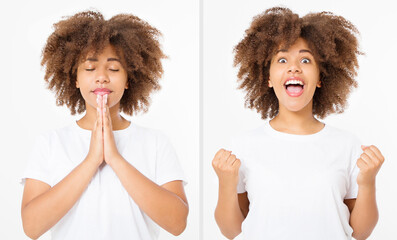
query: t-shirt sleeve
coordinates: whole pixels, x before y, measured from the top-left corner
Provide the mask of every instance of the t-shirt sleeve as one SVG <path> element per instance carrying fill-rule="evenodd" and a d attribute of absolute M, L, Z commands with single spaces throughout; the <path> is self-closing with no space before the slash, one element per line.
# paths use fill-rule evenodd
<path fill-rule="evenodd" d="M 35 141 L 33 145 L 28 156 L 27 163 L 25 168 L 20 179 L 20 183 L 23 185 L 25 184 L 26 178 L 36 179 L 48 184 L 51 185 L 51 173 L 49 163 L 49 150 L 50 152 L 48 135 L 41 135 L 36 137 Z"/>
<path fill-rule="evenodd" d="M 159 133 L 157 137 L 157 142 L 156 165 L 156 183 L 161 186 L 166 183 L 177 180 L 181 180 L 185 186 L 187 183 L 184 173 L 180 164 L 176 153 L 170 141 L 167 137 L 160 133 Z"/>
<path fill-rule="evenodd" d="M 242 162 L 241 163 L 239 170 L 239 179 L 237 187 L 237 192 L 238 194 L 246 192 L 245 183 L 245 163 L 243 157 L 242 159 L 242 154 L 240 150 L 240 146 L 235 138 L 234 138 L 229 141 L 228 145 L 227 145 L 229 149 L 228 150 L 232 151 L 232 154 L 235 154 L 237 159 L 238 159 Z"/>
<path fill-rule="evenodd" d="M 244 167 L 242 163 L 239 170 L 239 181 L 237 187 L 237 193 L 240 194 L 246 192 L 245 183 L 244 178 L 245 180 L 245 174 L 243 170 Z"/>
<path fill-rule="evenodd" d="M 361 142 L 357 139 L 355 139 L 352 145 L 351 157 L 350 161 L 349 182 L 349 186 L 346 194 L 345 199 L 353 199 L 357 198 L 358 190 L 357 177 L 359 173 L 360 170 L 357 165 L 357 161 L 362 153 L 363 152 L 361 148 Z"/>

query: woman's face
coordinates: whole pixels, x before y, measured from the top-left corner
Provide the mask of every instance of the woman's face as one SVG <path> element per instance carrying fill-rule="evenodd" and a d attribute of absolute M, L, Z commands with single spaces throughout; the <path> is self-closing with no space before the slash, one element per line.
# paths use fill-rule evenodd
<path fill-rule="evenodd" d="M 93 53 L 89 53 L 83 61 L 78 67 L 77 72 L 77 76 L 76 87 L 79 88 L 82 95 L 86 103 L 86 107 L 92 106 L 95 110 L 97 106 L 97 95 L 108 95 L 107 102 L 110 109 L 114 106 L 119 106 L 120 99 L 123 97 L 124 90 L 128 88 L 127 79 L 127 73 L 121 63 L 121 58 L 116 53 L 115 48 L 111 45 L 107 45 L 100 54 L 96 55 Z"/>
<path fill-rule="evenodd" d="M 307 43 L 303 38 L 298 38 L 296 42 L 288 49 L 280 48 L 274 57 L 272 57 L 269 74 L 269 87 L 273 87 L 274 90 L 279 102 L 279 105 L 284 107 L 290 111 L 296 112 L 301 110 L 310 104 L 312 108 L 312 100 L 316 87 L 321 87 L 319 68 Z"/>

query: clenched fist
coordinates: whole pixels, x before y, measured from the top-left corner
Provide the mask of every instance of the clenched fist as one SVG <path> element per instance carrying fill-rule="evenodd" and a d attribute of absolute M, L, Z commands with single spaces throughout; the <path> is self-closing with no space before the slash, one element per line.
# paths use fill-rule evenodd
<path fill-rule="evenodd" d="M 237 187 L 237 186 L 239 178 L 238 172 L 239 174 L 239 169 L 241 164 L 240 160 L 236 158 L 236 156 L 229 151 L 222 149 L 220 149 L 216 154 L 212 162 L 212 165 L 219 179 L 219 183 L 222 185 L 228 185 L 233 187 Z"/>
<path fill-rule="evenodd" d="M 384 158 L 379 149 L 372 145 L 370 146 L 361 146 L 364 152 L 362 153 L 360 157 L 357 161 L 357 165 L 360 170 L 359 174 L 357 178 L 357 184 L 360 186 L 368 186 L 375 185 L 375 179 L 378 172 L 380 168 L 384 161 Z"/>

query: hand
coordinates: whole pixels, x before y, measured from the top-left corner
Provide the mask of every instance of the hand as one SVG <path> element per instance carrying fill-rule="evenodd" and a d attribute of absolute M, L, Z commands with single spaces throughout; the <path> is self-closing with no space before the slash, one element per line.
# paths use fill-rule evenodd
<path fill-rule="evenodd" d="M 96 120 L 91 134 L 91 138 L 89 151 L 87 157 L 91 160 L 92 160 L 98 164 L 98 166 L 104 161 L 103 148 L 103 137 L 102 120 L 101 107 L 100 101 L 102 101 L 102 96 L 100 99 L 98 94 L 97 101 L 97 108 Z"/>
<path fill-rule="evenodd" d="M 231 186 L 236 189 L 238 183 L 239 177 L 239 169 L 241 164 L 240 160 L 236 158 L 236 156 L 229 151 L 222 149 L 220 149 L 216 154 L 212 162 L 212 165 L 219 179 L 219 183 L 223 185 L 223 184 Z"/>
<path fill-rule="evenodd" d="M 102 104 L 102 109 L 101 113 L 103 121 L 102 120 L 103 126 L 103 149 L 104 159 L 107 164 L 111 164 L 109 163 L 114 160 L 118 157 L 120 156 L 116 145 L 112 128 L 112 120 L 111 120 L 109 108 L 107 104 L 107 96 L 109 95 L 105 94 L 107 95 L 103 95 Z"/>
<path fill-rule="evenodd" d="M 370 146 L 363 146 L 362 144 L 361 148 L 362 148 L 364 152 L 362 153 L 360 157 L 357 161 L 357 166 L 358 166 L 360 170 L 359 174 L 357 178 L 357 182 L 359 186 L 374 186 L 375 184 L 375 179 L 378 172 L 380 168 L 384 161 L 384 158 L 379 149 L 372 145 Z"/>

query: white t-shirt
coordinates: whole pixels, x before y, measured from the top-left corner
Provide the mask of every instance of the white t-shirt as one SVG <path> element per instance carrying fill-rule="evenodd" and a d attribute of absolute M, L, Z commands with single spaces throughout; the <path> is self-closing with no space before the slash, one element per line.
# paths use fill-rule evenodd
<path fill-rule="evenodd" d="M 356 198 L 358 190 L 357 177 L 359 170 L 356 163 L 362 152 L 360 141 L 353 135 L 347 132 L 327 125 L 319 132 L 309 135 L 297 135 L 280 132 L 273 129 L 268 121 L 265 125 L 234 138 L 230 149 L 241 161 L 239 176 L 238 193 L 247 192 L 250 203 L 249 212 L 242 225 L 242 237 L 246 240 L 264 239 L 269 240 L 339 240 L 350 239 L 353 231 L 349 224 L 350 212 L 342 200 Z"/>
<path fill-rule="evenodd" d="M 99 168 L 81 197 L 70 210 L 51 230 L 52 240 L 80 240 L 139 239 L 143 240 L 152 239 L 157 239 L 159 232 L 159 226 L 150 219 L 137 205 L 122 185 L 119 179 L 110 166 L 106 164 Z M 80 128 L 76 122 L 71 125 L 45 134 L 38 137 L 29 159 L 22 180 L 22 184 L 26 178 L 36 179 L 48 184 L 52 187 L 58 183 L 86 158 L 89 149 L 91 136 L 91 131 Z M 123 130 L 113 131 L 117 147 L 121 155 L 132 165 L 143 174 L 159 186 L 171 181 L 178 180 L 186 181 L 174 150 L 168 139 L 158 131 L 141 127 L 131 123 L 129 127 Z"/>

